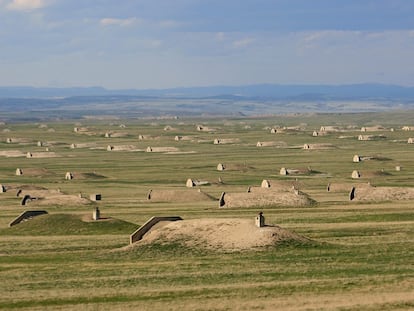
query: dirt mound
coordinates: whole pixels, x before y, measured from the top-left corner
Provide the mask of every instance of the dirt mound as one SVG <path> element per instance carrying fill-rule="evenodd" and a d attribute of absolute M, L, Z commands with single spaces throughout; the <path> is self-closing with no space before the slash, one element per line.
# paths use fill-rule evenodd
<path fill-rule="evenodd" d="M 107 136 L 113 138 L 122 138 L 130 136 L 129 133 L 125 132 L 111 132 L 109 133 L 105 133 L 105 135 L 108 134 Z"/>
<path fill-rule="evenodd" d="M 355 196 L 354 201 L 386 201 L 409 200 L 414 200 L 414 188 L 402 187 L 384 187 L 362 186 L 364 187 L 357 186 L 355 189 Z"/>
<path fill-rule="evenodd" d="M 292 189 L 293 190 L 287 190 L 271 188 L 254 188 L 254 190 L 250 192 L 240 193 L 225 193 L 220 200 L 220 208 L 240 208 L 263 207 L 283 206 L 298 207 L 310 206 L 315 203 L 308 195 L 300 191 Z"/>
<path fill-rule="evenodd" d="M 180 150 L 178 148 L 174 147 L 149 147 L 145 150 L 148 152 L 161 152 L 168 153 L 179 152 Z"/>
<path fill-rule="evenodd" d="M 99 179 L 106 178 L 106 176 L 99 174 L 95 172 L 73 172 L 72 175 L 74 180 L 79 179 Z"/>
<path fill-rule="evenodd" d="M 255 145 L 258 147 L 269 147 L 286 148 L 288 146 L 286 142 L 282 141 L 260 141 Z"/>
<path fill-rule="evenodd" d="M 56 175 L 52 172 L 51 172 L 45 168 L 22 168 L 23 176 L 32 176 L 36 177 L 51 176 Z"/>
<path fill-rule="evenodd" d="M 34 153 L 30 153 L 30 158 L 51 158 L 58 157 L 58 155 L 54 152 L 32 152 Z M 28 157 L 27 154 L 26 157 Z"/>
<path fill-rule="evenodd" d="M 32 140 L 28 138 L 10 138 L 7 140 L 10 144 L 11 143 L 28 144 L 32 142 Z"/>
<path fill-rule="evenodd" d="M 138 150 L 136 146 L 132 145 L 115 145 L 113 146 L 107 147 L 107 150 L 114 151 L 141 151 L 143 150 Z"/>
<path fill-rule="evenodd" d="M 28 195 L 33 199 L 25 203 L 29 206 L 36 206 L 59 205 L 65 205 L 65 206 L 69 205 L 73 206 L 74 205 L 83 205 L 91 203 L 89 199 L 81 198 L 76 195 L 70 195 L 62 193 L 58 190 L 38 189 L 28 189 L 20 188 L 21 190 L 20 197 L 22 198 L 27 195 Z"/>
<path fill-rule="evenodd" d="M 0 156 L 7 157 L 25 157 L 26 155 L 26 154 L 18 150 L 10 150 L 6 151 L 0 151 Z"/>
<path fill-rule="evenodd" d="M 71 150 L 72 149 L 79 148 L 93 148 L 97 146 L 97 144 L 95 143 L 74 143 L 70 145 Z"/>
<path fill-rule="evenodd" d="M 196 189 L 185 189 L 183 190 L 150 190 L 147 195 L 147 199 L 154 202 L 193 202 L 208 201 L 217 200 L 217 199 L 203 192 Z"/>
<path fill-rule="evenodd" d="M 30 185 L 20 185 L 18 186 L 9 186 L 8 189 L 14 189 L 18 190 L 16 189 L 27 190 L 46 190 L 48 189 L 40 186 Z"/>
<path fill-rule="evenodd" d="M 233 144 L 241 142 L 239 138 L 226 138 L 224 139 L 218 138 L 213 141 L 213 143 L 217 145 L 218 144 Z"/>
<path fill-rule="evenodd" d="M 134 244 L 136 246 L 154 243 L 179 243 L 189 247 L 199 247 L 214 250 L 232 251 L 252 249 L 275 245 L 286 242 L 303 243 L 309 243 L 310 240 L 290 231 L 277 226 L 273 226 L 269 225 L 261 228 L 255 226 L 254 219 L 218 219 L 208 219 L 186 220 L 171 222 L 164 222 L 163 226 L 158 226 L 154 228 L 145 235 L 142 240 Z"/>
<path fill-rule="evenodd" d="M 322 150 L 335 148 L 335 146 L 329 143 L 319 143 L 315 144 L 304 144 L 303 149 L 308 150 Z"/>

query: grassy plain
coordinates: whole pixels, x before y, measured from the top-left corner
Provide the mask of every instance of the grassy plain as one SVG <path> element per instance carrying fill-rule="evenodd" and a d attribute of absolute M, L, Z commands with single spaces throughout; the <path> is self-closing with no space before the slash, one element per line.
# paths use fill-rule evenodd
<path fill-rule="evenodd" d="M 34 207 L 21 205 L 14 189 L 0 194 L 0 309 L 11 310 L 336 310 L 414 310 L 414 209 L 412 201 L 349 202 L 347 190 L 328 194 L 326 187 L 328 183 L 370 183 L 376 186 L 395 186 L 414 187 L 414 145 L 407 144 L 407 139 L 414 136 L 413 132 L 404 132 L 400 128 L 414 120 L 414 111 L 403 112 L 276 116 L 271 118 L 148 120 L 82 120 L 80 125 L 89 128 L 87 133 L 74 133 L 75 121 L 46 122 L 46 128 L 33 123 L 3 124 L 0 134 L 0 151 L 45 152 L 45 146 L 36 146 L 39 140 L 58 156 L 53 158 L 0 157 L 0 183 L 13 189 L 25 185 L 57 189 L 68 195 L 102 193 L 102 201 L 86 205 L 68 204 L 52 204 L 40 207 L 54 217 L 37 218 L 10 228 L 7 224 L 22 211 Z M 316 241 L 310 245 L 285 244 L 260 250 L 228 252 L 183 247 L 177 244 L 152 244 L 128 250 L 119 250 L 129 242 L 129 234 L 151 216 L 178 215 L 186 219 L 222 217 L 253 218 L 259 210 L 263 210 L 267 223 L 276 224 Z M 242 209 L 219 209 L 217 201 L 187 203 L 146 201 L 148 189 L 184 189 L 187 177 L 210 181 L 211 185 L 202 187 L 203 191 L 218 198 L 221 192 L 245 191 L 248 185 L 260 185 L 262 179 L 297 180 L 300 188 L 319 203 L 310 207 L 277 207 Z M 382 124 L 387 129 L 369 134 L 384 134 L 387 138 L 373 141 L 357 141 L 361 126 L 370 126 Z M 322 174 L 290 177 L 279 176 L 279 168 L 309 168 Z M 355 126 L 344 131 L 313 138 L 311 133 L 323 125 Z M 99 206 L 103 216 L 117 219 L 112 222 L 83 222 L 81 218 L 90 215 L 95 206 Z M 264 127 L 301 125 L 304 130 L 273 134 Z M 322 150 L 302 150 L 304 143 L 333 144 L 333 148 Z M 148 147 L 177 147 L 181 153 L 143 152 Z M 141 151 L 106 151 L 107 145 L 132 145 Z M 257 141 L 284 141 L 286 147 L 256 147 Z M 352 163 L 353 154 L 379 157 L 386 160 L 374 160 Z M 213 145 L 214 138 L 240 139 L 236 144 Z M 217 130 L 213 132 L 196 132 L 196 124 L 203 124 Z M 127 132 L 127 137 L 105 138 L 104 133 L 111 132 Z M 67 171 L 82 174 L 82 179 L 63 180 Z M 25 143 L 6 143 L 6 137 L 30 139 Z M 362 180 L 353 180 L 349 177 L 354 169 L 361 170 Z M 224 172 L 215 170 L 219 162 L 235 168 Z M 70 149 L 72 144 L 93 143 L 92 147 Z M 174 141 L 176 135 L 189 136 L 192 140 Z M 15 176 L 17 166 L 23 170 L 22 176 Z M 138 140 L 139 134 L 153 137 L 145 140 Z M 23 172 L 41 168 L 29 175 Z M 173 129 L 165 132 L 165 125 L 170 125 Z M 394 171 L 397 165 L 401 166 L 401 172 Z M 223 184 L 217 183 L 220 176 Z"/>

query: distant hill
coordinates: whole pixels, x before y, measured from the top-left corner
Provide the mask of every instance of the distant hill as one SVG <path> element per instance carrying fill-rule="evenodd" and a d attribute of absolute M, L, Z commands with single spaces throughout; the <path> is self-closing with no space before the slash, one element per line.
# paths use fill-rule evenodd
<path fill-rule="evenodd" d="M 234 116 L 238 117 L 292 113 L 359 112 L 368 112 L 398 110 L 414 110 L 414 88 L 390 85 L 372 84 L 338 85 L 283 85 L 261 84 L 260 85 L 232 86 L 198 87 L 150 90 L 110 90 L 98 87 L 74 88 L 0 87 L 0 121 L 30 121 L 72 119 L 93 118 L 155 118 Z"/>
<path fill-rule="evenodd" d="M 255 85 L 235 86 L 184 87 L 182 88 L 158 89 L 135 89 L 111 90 L 100 87 L 49 88 L 21 87 L 0 87 L 0 98 L 55 98 L 79 96 L 134 96 L 180 98 L 207 98 L 205 97 L 235 98 L 240 99 L 244 98 L 279 99 L 284 99 L 317 100 L 337 99 L 341 100 L 350 99 L 361 99 L 374 98 L 398 100 L 414 100 L 414 87 L 407 87 L 394 85 L 376 84 L 323 85 L 290 85 L 268 84 L 259 84 Z"/>

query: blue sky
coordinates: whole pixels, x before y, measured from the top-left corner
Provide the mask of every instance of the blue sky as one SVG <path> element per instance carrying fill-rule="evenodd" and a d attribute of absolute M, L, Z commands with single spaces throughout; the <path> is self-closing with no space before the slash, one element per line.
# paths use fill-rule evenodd
<path fill-rule="evenodd" d="M 414 1 L 406 0 L 116 0 L 0 0 L 0 86 L 48 86 L 57 87 L 80 86 L 101 86 L 113 89 L 136 88 L 164 88 L 184 86 L 234 85 L 265 83 L 292 84 L 337 84 L 375 82 L 414 86 Z"/>

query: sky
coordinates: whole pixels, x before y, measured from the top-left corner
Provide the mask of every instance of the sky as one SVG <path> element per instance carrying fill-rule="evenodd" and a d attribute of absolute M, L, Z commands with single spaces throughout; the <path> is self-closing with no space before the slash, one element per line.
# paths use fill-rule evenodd
<path fill-rule="evenodd" d="M 414 86 L 414 0 L 408 0 L 36 0 L 0 0 L 0 86 L 71 87 L 101 86 L 110 89 L 137 89 L 272 83 L 279 84 L 332 84 L 381 83 Z"/>

